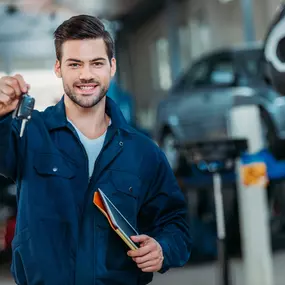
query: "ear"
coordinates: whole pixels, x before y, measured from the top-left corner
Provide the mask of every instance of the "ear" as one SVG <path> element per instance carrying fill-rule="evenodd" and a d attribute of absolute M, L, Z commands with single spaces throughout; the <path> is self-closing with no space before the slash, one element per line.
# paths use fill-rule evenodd
<path fill-rule="evenodd" d="M 113 58 L 111 60 L 111 77 L 115 77 L 114 76 L 116 72 L 117 67 L 116 64 L 116 60 L 117 59 Z"/>
<path fill-rule="evenodd" d="M 57 60 L 56 61 L 54 68 L 55 73 L 58 78 L 61 78 L 62 77 L 61 72 L 60 66 L 60 62 L 61 61 Z"/>

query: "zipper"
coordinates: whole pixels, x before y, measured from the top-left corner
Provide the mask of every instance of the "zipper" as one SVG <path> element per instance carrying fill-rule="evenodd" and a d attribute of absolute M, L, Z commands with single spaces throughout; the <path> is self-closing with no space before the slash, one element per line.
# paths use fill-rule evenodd
<path fill-rule="evenodd" d="M 86 193 L 86 196 L 84 202 L 84 207 L 86 207 L 89 197 L 89 193 L 92 189 L 96 182 L 95 178 L 95 174 L 97 169 L 97 166 L 103 153 L 105 149 L 111 142 L 116 133 L 116 132 L 109 138 L 107 138 L 108 131 L 107 130 L 105 141 L 103 146 L 95 162 L 93 171 L 91 177 L 89 179 L 88 189 Z"/>
<path fill-rule="evenodd" d="M 87 192 L 88 190 L 92 175 L 90 178 L 89 175 L 89 162 L 88 155 L 85 148 L 80 139 L 77 132 L 73 126 L 71 125 L 73 124 L 68 123 L 68 127 L 72 132 L 75 136 L 75 137 L 81 148 L 81 149 L 83 152 L 85 159 L 86 168 L 88 185 L 87 188 Z M 81 224 L 81 217 L 83 213 L 84 205 L 83 205 L 82 209 L 80 209 L 79 225 L 78 226 L 79 232 L 80 234 Z M 83 200 L 85 201 L 85 197 Z"/>
<path fill-rule="evenodd" d="M 88 203 L 89 195 L 96 182 L 95 178 L 95 174 L 97 170 L 98 164 L 102 155 L 102 154 L 106 147 L 110 144 L 114 137 L 117 133 L 117 131 L 115 131 L 108 139 L 108 129 L 106 135 L 105 142 L 95 162 L 93 171 L 91 176 L 89 177 L 89 163 L 88 155 L 84 146 L 80 140 L 76 130 L 75 129 L 72 125 L 72 124 L 68 123 L 68 127 L 72 132 L 75 136 L 77 141 L 81 147 L 85 157 L 86 163 L 87 174 L 88 186 L 84 196 L 82 209 L 81 210 L 79 220 L 79 227 L 78 225 L 79 232 L 78 234 L 80 235 L 83 226 L 83 222 L 84 216 Z"/>
<path fill-rule="evenodd" d="M 105 140 L 105 142 L 95 162 L 94 167 L 92 174 L 90 178 L 88 178 L 88 187 L 86 192 L 85 193 L 84 201 L 80 219 L 79 220 L 79 231 L 81 232 L 82 227 L 83 225 L 83 221 L 85 212 L 88 205 L 88 203 L 90 192 L 93 188 L 96 183 L 97 178 L 95 181 L 96 174 L 95 176 L 95 174 L 97 170 L 98 164 L 102 155 L 102 154 L 107 146 L 109 145 L 116 133 L 116 132 L 109 138 L 107 138 L 108 132 L 107 130 L 107 132 Z M 85 149 L 81 142 L 80 143 L 85 151 L 85 153 L 87 157 L 87 163 L 88 161 L 88 157 Z M 106 138 L 108 139 L 106 142 Z"/>
<path fill-rule="evenodd" d="M 73 126 L 69 123 L 68 127 L 72 132 L 75 136 L 77 141 L 81 147 L 82 151 L 83 151 L 86 163 L 87 174 L 88 186 L 90 181 L 89 174 L 89 166 L 88 162 L 89 162 L 88 156 L 86 150 L 84 146 L 80 140 L 76 131 Z"/>
<path fill-rule="evenodd" d="M 95 162 L 93 171 L 91 176 L 89 178 L 89 170 L 88 155 L 84 146 L 80 140 L 80 139 L 76 131 L 71 124 L 70 130 L 72 131 L 80 145 L 83 151 L 86 161 L 86 166 L 88 178 L 88 186 L 86 191 L 84 195 L 84 199 L 81 212 L 80 213 L 78 228 L 78 232 L 77 251 L 79 246 L 80 242 L 80 235 L 82 232 L 84 221 L 85 213 L 88 208 L 88 205 L 90 193 L 95 185 L 97 180 L 96 176 L 96 172 L 103 153 L 109 144 L 111 143 L 118 131 L 117 130 L 113 132 L 112 133 L 112 129 L 110 130 L 112 134 L 108 136 L 108 129 L 107 131 L 104 144 Z M 76 258 L 77 252 L 75 254 L 75 260 Z M 94 226 L 94 222 L 93 220 L 93 224 Z"/>

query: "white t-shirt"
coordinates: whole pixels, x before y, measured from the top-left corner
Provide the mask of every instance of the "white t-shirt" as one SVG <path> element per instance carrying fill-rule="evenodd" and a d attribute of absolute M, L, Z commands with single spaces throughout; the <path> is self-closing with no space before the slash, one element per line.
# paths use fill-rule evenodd
<path fill-rule="evenodd" d="M 68 120 L 73 126 L 77 132 L 81 142 L 85 148 L 86 151 L 88 156 L 89 174 L 89 178 L 92 176 L 96 160 L 103 147 L 107 131 L 107 129 L 104 133 L 104 134 L 99 137 L 95 139 L 90 139 L 85 136 L 70 120 Z M 109 126 L 111 124 L 111 120 L 110 122 Z"/>

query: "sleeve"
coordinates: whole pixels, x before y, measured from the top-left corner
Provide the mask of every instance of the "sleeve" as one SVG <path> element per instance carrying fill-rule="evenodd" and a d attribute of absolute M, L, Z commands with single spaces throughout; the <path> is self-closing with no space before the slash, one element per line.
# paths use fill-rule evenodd
<path fill-rule="evenodd" d="M 19 137 L 19 131 L 12 117 L 12 113 L 0 118 L 0 174 L 15 181 L 16 179 L 17 168 L 18 168 L 17 162 L 18 148 L 17 148 Z"/>
<path fill-rule="evenodd" d="M 159 151 L 158 161 L 156 170 L 154 174 L 143 203 L 140 209 L 139 220 L 139 230 L 143 233 L 155 238 L 162 248 L 164 256 L 164 262 L 160 273 L 165 273 L 170 267 L 181 267 L 189 260 L 192 244 L 192 240 L 190 234 L 188 210 L 185 198 L 179 187 L 172 170 L 163 152 Z"/>

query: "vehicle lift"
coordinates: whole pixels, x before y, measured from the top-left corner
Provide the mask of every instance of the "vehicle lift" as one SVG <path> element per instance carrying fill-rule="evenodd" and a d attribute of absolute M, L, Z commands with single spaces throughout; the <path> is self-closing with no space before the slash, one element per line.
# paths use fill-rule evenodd
<path fill-rule="evenodd" d="M 264 151 L 263 140 L 260 118 L 260 111 L 257 106 L 248 104 L 237 106 L 232 108 L 228 115 L 228 138 L 221 140 L 198 142 L 191 142 L 177 143 L 176 147 L 180 155 L 185 158 L 188 163 L 198 169 L 202 175 L 208 174 L 211 178 L 213 183 L 217 230 L 218 258 L 220 270 L 220 285 L 228 285 L 232 284 L 229 267 L 229 260 L 226 247 L 226 236 L 224 210 L 222 191 L 222 180 L 227 172 L 235 172 L 235 176 L 237 186 L 240 221 L 243 260 L 245 276 L 245 285 L 273 285 L 273 271 L 271 245 L 269 231 L 266 189 L 269 178 L 285 178 L 285 162 L 280 162 L 274 161 L 273 157 L 268 151 Z M 184 184 L 191 186 L 191 178 L 186 177 Z"/>
<path fill-rule="evenodd" d="M 228 119 L 228 140 L 219 142 L 187 143 L 177 145 L 178 150 L 185 158 L 199 169 L 212 175 L 215 199 L 220 266 L 222 274 L 220 283 L 224 285 L 230 284 L 231 279 L 229 274 L 228 257 L 226 253 L 225 242 L 226 238 L 223 208 L 223 200 L 221 188 L 222 174 L 226 167 L 226 161 L 235 159 L 235 174 L 237 186 L 243 258 L 245 277 L 245 285 L 274 285 L 271 244 L 270 240 L 266 191 L 267 183 L 269 179 L 285 179 L 285 161 L 276 161 L 272 155 L 265 148 L 260 119 L 260 107 L 250 104 L 250 96 L 242 92 L 234 100 L 234 102 L 248 101 L 242 99 L 249 99 L 247 104 L 236 105 L 226 114 Z M 281 3 L 268 30 L 264 43 L 263 55 L 261 63 L 266 65 L 266 72 L 265 77 L 275 91 L 285 97 L 285 84 L 284 80 L 285 72 L 285 48 L 284 44 L 285 36 L 285 4 Z M 252 3 L 248 0 L 242 0 L 242 5 L 245 22 L 246 41 L 251 41 L 253 37 L 252 22 Z"/>
<path fill-rule="evenodd" d="M 226 285 L 230 285 L 229 262 L 226 243 L 226 232 L 225 225 L 224 208 L 222 190 L 222 174 L 233 170 L 233 168 L 240 157 L 247 149 L 247 140 L 220 140 L 190 143 L 186 143 L 182 145 L 176 145 L 180 153 L 187 161 L 188 165 L 195 165 L 202 173 L 211 174 L 213 179 L 213 184 L 215 208 L 217 231 L 218 259 L 220 266 L 220 275 L 221 284 Z"/>

